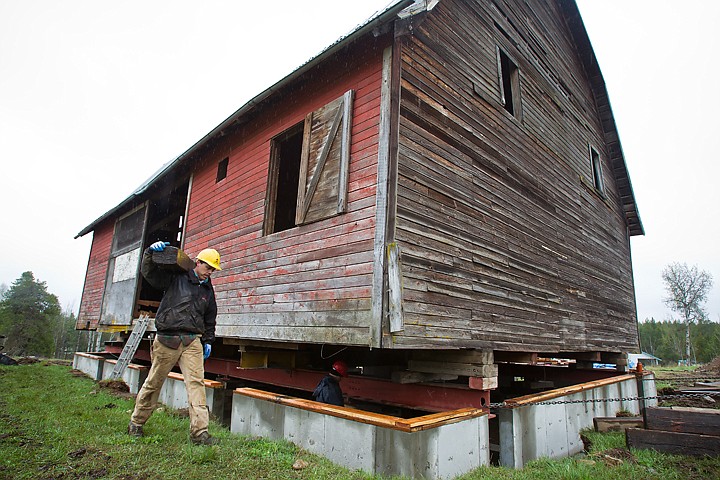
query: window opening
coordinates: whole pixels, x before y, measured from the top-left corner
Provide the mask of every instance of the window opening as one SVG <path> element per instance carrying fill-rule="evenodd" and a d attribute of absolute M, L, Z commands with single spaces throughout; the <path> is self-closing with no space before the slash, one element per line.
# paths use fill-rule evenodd
<path fill-rule="evenodd" d="M 271 198 L 269 216 L 267 220 L 266 233 L 275 233 L 295 227 L 295 220 L 297 207 L 298 185 L 299 181 L 303 139 L 303 124 L 302 122 L 287 130 L 273 140 L 271 147 L 271 162 L 270 173 L 275 178 L 270 179 Z"/>
<path fill-rule="evenodd" d="M 497 50 L 500 88 L 501 98 L 501 102 L 508 113 L 518 118 L 520 101 L 519 88 L 519 70 L 517 66 L 504 51 L 499 48 Z"/>
<path fill-rule="evenodd" d="M 604 193 L 604 186 L 602 176 L 602 171 L 600 157 L 598 153 L 594 148 L 590 147 L 590 156 L 591 166 L 593 177 L 593 184 L 596 190 L 600 192 L 600 193 Z"/>
<path fill-rule="evenodd" d="M 229 160 L 228 156 L 218 163 L 218 167 L 217 171 L 216 182 L 217 183 L 226 178 L 227 174 L 227 171 Z"/>

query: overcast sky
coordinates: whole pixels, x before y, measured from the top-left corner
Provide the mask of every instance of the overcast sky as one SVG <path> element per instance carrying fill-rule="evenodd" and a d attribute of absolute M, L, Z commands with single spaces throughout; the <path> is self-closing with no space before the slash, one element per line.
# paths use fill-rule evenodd
<path fill-rule="evenodd" d="M 31 270 L 59 299 L 64 308 L 78 313 L 92 235 L 73 239 L 79 231 L 124 199 L 163 164 L 181 154 L 251 98 L 266 89 L 389 3 L 385 0 L 342 1 L 324 0 L 257 2 L 221 0 L 190 1 L 0 0 L 0 158 L 2 167 L 0 250 L 5 255 L 0 267 L 0 284 L 10 285 L 25 271 Z M 578 4 L 605 79 L 646 235 L 631 240 L 639 319 L 668 319 L 672 313 L 664 306 L 661 270 L 670 262 L 684 262 L 711 273 L 716 281 L 706 306 L 713 320 L 720 321 L 720 204 L 717 112 L 720 106 L 716 60 L 720 46 L 720 2 L 701 0 L 578 0 Z"/>

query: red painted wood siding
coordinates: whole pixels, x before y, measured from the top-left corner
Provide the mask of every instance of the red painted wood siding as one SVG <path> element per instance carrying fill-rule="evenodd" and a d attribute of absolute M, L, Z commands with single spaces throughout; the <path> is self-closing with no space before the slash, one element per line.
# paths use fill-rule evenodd
<path fill-rule="evenodd" d="M 292 341 L 367 343 L 371 313 L 371 292 L 382 56 L 382 44 L 375 44 L 343 56 L 339 60 L 311 73 L 306 81 L 264 109 L 263 114 L 238 131 L 225 145 L 202 159 L 205 166 L 195 171 L 189 205 L 185 250 L 191 254 L 209 246 L 220 250 L 224 269 L 213 277 L 219 307 L 218 335 Z M 272 137 L 303 120 L 306 114 L 331 101 L 350 89 L 354 90 L 347 213 L 321 221 L 266 236 L 262 235 L 267 181 Z M 216 184 L 217 162 L 229 155 L 227 178 Z"/>
<path fill-rule="evenodd" d="M 79 313 L 76 325 L 76 329 L 95 329 L 99 321 L 102 309 L 102 303 L 105 287 L 106 276 L 113 236 L 114 222 L 108 221 L 97 228 L 93 233 L 93 237 L 88 265 Z"/>

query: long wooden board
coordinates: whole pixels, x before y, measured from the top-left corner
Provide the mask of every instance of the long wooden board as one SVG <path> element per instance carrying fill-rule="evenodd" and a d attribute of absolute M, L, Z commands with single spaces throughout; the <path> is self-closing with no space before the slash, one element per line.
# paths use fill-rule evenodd
<path fill-rule="evenodd" d="M 664 431 L 630 428 L 626 430 L 626 443 L 629 448 L 650 449 L 665 453 L 696 456 L 720 456 L 720 437 L 716 436 L 670 432 Z"/>
<path fill-rule="evenodd" d="M 647 428 L 651 430 L 660 430 L 672 432 L 698 434 L 716 436 L 720 436 L 720 410 L 696 408 L 662 407 L 651 407 L 646 410 L 647 422 Z"/>

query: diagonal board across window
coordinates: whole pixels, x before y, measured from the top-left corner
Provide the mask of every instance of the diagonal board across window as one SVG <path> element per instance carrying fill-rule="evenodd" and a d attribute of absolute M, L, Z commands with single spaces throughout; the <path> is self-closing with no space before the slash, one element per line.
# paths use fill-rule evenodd
<path fill-rule="evenodd" d="M 315 222 L 345 212 L 347 207 L 347 193 L 353 94 L 352 90 L 307 115 L 304 121 L 272 139 L 270 166 L 268 181 L 268 199 L 265 220 L 265 235 L 289 229 L 295 226 Z"/>

